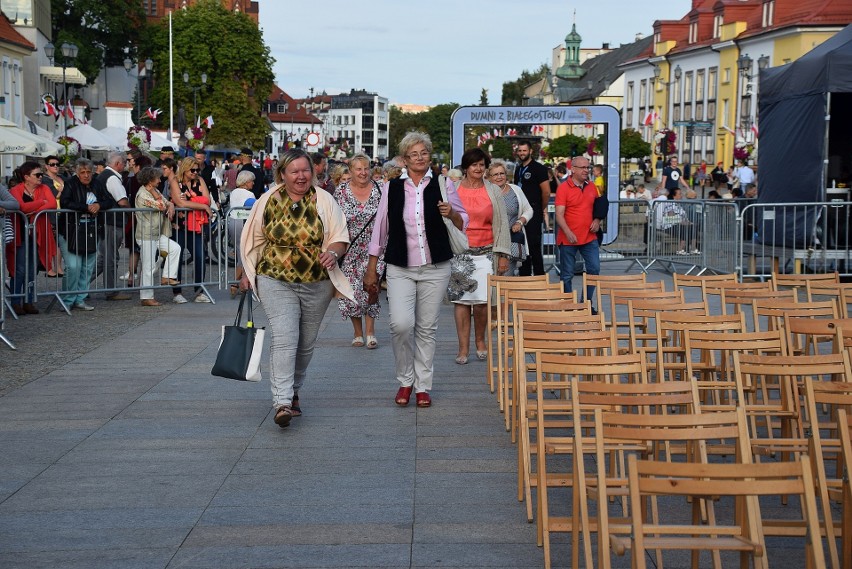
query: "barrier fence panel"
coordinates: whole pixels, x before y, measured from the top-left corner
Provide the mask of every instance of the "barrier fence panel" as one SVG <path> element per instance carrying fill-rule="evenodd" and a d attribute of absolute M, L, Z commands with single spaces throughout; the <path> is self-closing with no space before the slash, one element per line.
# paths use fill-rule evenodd
<path fill-rule="evenodd" d="M 57 261 L 62 260 L 65 269 L 63 278 L 48 278 L 46 272 L 40 272 L 31 279 L 30 285 L 38 297 L 51 297 L 62 306 L 67 313 L 74 304 L 82 306 L 89 295 L 102 293 L 108 298 L 126 298 L 127 293 L 139 293 L 141 298 L 154 296 L 146 291 L 171 288 L 174 295 L 193 292 L 195 300 L 201 294 L 212 301 L 208 286 L 221 286 L 221 278 L 224 272 L 220 267 L 221 257 L 218 244 L 211 239 L 211 224 L 218 221 L 213 215 L 210 223 L 198 224 L 191 218 L 196 210 L 176 209 L 174 221 L 180 218 L 180 224 L 172 223 L 172 239 L 160 237 L 159 212 L 144 208 L 125 208 L 120 210 L 111 210 L 92 216 L 71 210 L 55 210 L 40 212 L 33 221 L 34 226 L 42 219 L 50 219 L 52 235 L 57 245 Z M 29 255 L 39 250 L 37 236 L 33 235 L 28 244 Z"/>
<path fill-rule="evenodd" d="M 0 276 L 3 282 L 0 286 L 0 339 L 9 347 L 15 351 L 16 347 L 14 344 L 5 334 L 5 326 L 7 309 L 14 319 L 18 317 L 12 312 L 7 293 L 6 277 L 7 273 L 6 262 L 6 247 L 8 238 L 10 245 L 14 238 L 14 227 L 12 224 L 13 217 L 17 217 L 24 225 L 27 219 L 19 212 L 7 212 L 5 216 L 0 217 L 0 221 L 3 222 L 0 237 L 3 247 L 0 251 Z"/>
<path fill-rule="evenodd" d="M 223 258 L 218 265 L 224 270 L 223 281 L 224 286 L 237 285 L 243 272 L 240 266 L 240 256 L 239 245 L 243 227 L 251 209 L 250 207 L 229 207 L 224 213 L 222 218 L 225 231 L 220 231 L 222 245 L 220 249 Z"/>
<path fill-rule="evenodd" d="M 643 199 L 621 200 L 609 206 L 619 208 L 617 235 L 615 239 L 601 248 L 601 261 L 616 260 L 633 260 L 644 273 L 649 265 L 648 244 L 648 227 L 649 205 L 647 201 Z"/>
<path fill-rule="evenodd" d="M 705 227 L 703 202 L 696 200 L 658 200 L 650 202 L 649 233 L 649 267 L 655 263 L 661 264 L 670 272 L 675 272 L 675 265 L 686 265 L 686 274 L 699 270 L 704 266 L 704 255 L 701 249 L 703 242 L 703 232 Z"/>
<path fill-rule="evenodd" d="M 739 257 L 739 271 L 742 278 L 768 278 L 773 271 L 781 273 L 823 273 L 836 271 L 843 276 L 852 276 L 849 219 L 852 202 L 844 201 L 827 202 L 764 204 L 752 203 L 745 206 L 738 217 Z"/>
<path fill-rule="evenodd" d="M 738 221 L 739 206 L 736 201 L 708 200 L 701 202 L 703 218 L 700 241 L 700 247 L 702 255 L 701 264 L 701 272 L 708 271 L 719 274 L 736 273 L 738 264 L 737 247 L 738 241 Z"/>

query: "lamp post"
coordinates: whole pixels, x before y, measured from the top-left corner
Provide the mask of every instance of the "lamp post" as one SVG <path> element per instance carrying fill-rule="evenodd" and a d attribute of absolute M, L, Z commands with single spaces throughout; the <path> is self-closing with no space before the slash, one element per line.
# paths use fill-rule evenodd
<path fill-rule="evenodd" d="M 137 97 L 136 95 L 137 103 L 137 124 L 141 124 L 142 90 L 140 83 L 141 76 L 137 73 Z M 150 74 L 152 72 L 154 63 L 152 59 L 149 58 L 144 61 L 144 67 L 146 72 L 145 77 L 147 78 Z M 129 75 L 135 63 L 129 58 L 125 58 L 123 65 Z"/>
<path fill-rule="evenodd" d="M 197 119 L 197 92 L 205 86 L 208 78 L 206 73 L 202 73 L 200 77 L 201 81 L 201 85 L 195 86 L 189 86 L 190 77 L 188 72 L 183 72 L 183 80 L 186 85 L 193 91 L 193 103 L 194 115 Z"/>
<path fill-rule="evenodd" d="M 63 74 L 63 135 L 67 137 L 67 126 L 65 110 L 68 104 L 67 95 L 67 83 L 66 70 L 70 61 L 76 59 L 79 49 L 75 44 L 64 42 L 60 47 L 62 57 L 62 61 L 61 65 Z M 44 47 L 45 54 L 51 62 L 54 62 L 55 51 L 55 47 L 52 43 L 48 42 Z"/>
<path fill-rule="evenodd" d="M 665 107 L 665 119 L 663 123 L 668 129 L 668 124 L 671 120 L 670 100 L 671 86 L 676 84 L 678 89 L 681 77 L 682 79 L 682 69 L 678 64 L 673 71 L 674 80 L 667 82 L 662 76 L 662 68 L 657 64 L 655 64 L 653 72 L 654 78 L 654 82 L 662 85 L 666 88 Z M 660 153 L 663 157 L 664 160 L 666 156 L 665 148 L 660 148 Z"/>

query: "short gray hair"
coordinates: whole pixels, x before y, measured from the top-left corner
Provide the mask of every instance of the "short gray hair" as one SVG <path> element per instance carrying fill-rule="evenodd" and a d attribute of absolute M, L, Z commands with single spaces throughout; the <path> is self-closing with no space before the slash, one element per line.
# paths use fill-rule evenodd
<path fill-rule="evenodd" d="M 412 147 L 418 144 L 423 144 L 431 155 L 433 148 L 432 142 L 428 134 L 418 131 L 409 131 L 402 139 L 399 143 L 399 151 L 402 156 L 406 156 Z"/>
<path fill-rule="evenodd" d="M 106 162 L 107 165 L 110 166 L 114 164 L 120 164 L 123 166 L 125 166 L 127 162 L 127 158 L 124 152 L 113 151 L 108 154 Z"/>
<path fill-rule="evenodd" d="M 161 179 L 162 171 L 159 167 L 147 166 L 141 169 L 136 175 L 136 179 L 141 186 L 145 186 L 153 181 Z"/>
<path fill-rule="evenodd" d="M 94 165 L 91 160 L 87 158 L 82 157 L 75 160 L 75 171 L 83 168 L 88 169 L 94 171 Z"/>
<path fill-rule="evenodd" d="M 371 159 L 364 153 L 357 153 L 348 160 L 351 167 L 352 163 L 358 161 L 365 162 L 369 168 L 371 163 Z"/>
<path fill-rule="evenodd" d="M 243 170 L 238 173 L 236 180 L 236 186 L 238 187 L 245 183 L 249 181 L 254 181 L 256 177 L 254 173 L 247 170 Z"/>

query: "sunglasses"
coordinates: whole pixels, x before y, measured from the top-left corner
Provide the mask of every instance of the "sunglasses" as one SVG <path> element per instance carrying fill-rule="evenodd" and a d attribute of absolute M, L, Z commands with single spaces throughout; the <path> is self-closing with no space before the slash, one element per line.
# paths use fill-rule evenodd
<path fill-rule="evenodd" d="M 199 171 L 199 169 L 195 168 L 188 170 L 192 173 L 198 173 Z"/>
<path fill-rule="evenodd" d="M 32 175 L 38 178 L 40 178 L 45 174 L 38 172 L 40 173 L 33 173 Z"/>
<path fill-rule="evenodd" d="M 48 163 L 47 166 L 52 167 L 58 167 L 59 165 L 59 163 Z"/>

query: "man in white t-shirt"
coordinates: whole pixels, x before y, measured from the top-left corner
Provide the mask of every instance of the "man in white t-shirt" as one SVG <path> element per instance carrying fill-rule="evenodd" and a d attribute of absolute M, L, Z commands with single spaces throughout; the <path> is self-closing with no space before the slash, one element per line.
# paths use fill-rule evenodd
<path fill-rule="evenodd" d="M 738 160 L 735 172 L 736 177 L 739 181 L 740 185 L 740 189 L 744 192 L 754 185 L 755 177 L 754 171 L 741 160 Z"/>

